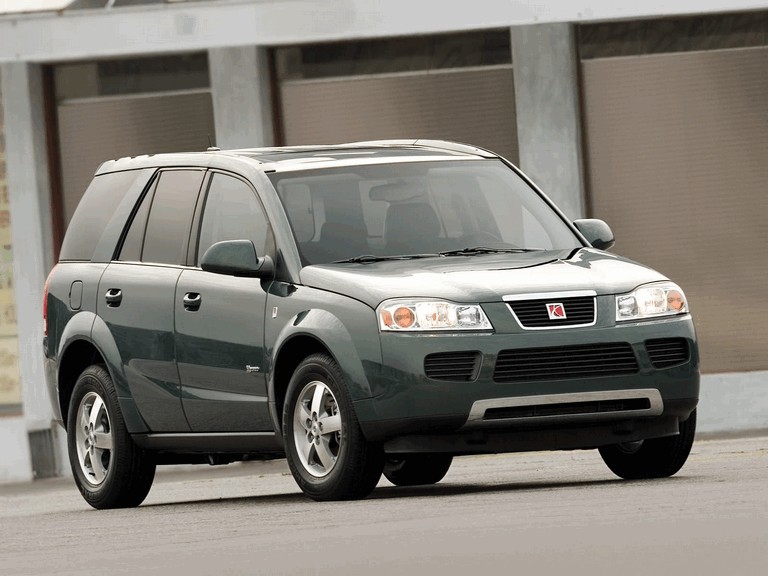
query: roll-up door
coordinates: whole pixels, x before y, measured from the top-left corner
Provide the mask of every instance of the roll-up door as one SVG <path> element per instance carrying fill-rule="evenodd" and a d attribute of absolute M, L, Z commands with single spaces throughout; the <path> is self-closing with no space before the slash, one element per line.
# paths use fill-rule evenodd
<path fill-rule="evenodd" d="M 735 372 L 768 369 L 768 300 L 765 287 L 768 276 L 768 53 L 767 47 L 752 48 L 594 59 L 582 61 L 590 204 L 593 215 L 609 221 L 618 239 L 614 251 L 652 266 L 680 284 L 688 295 L 699 334 L 703 372 Z"/>
<path fill-rule="evenodd" d="M 485 147 L 504 156 L 515 163 L 518 157 L 512 66 L 495 66 L 478 68 L 334 78 L 318 80 L 284 80 L 280 85 L 284 136 L 286 144 L 329 144 L 352 141 L 397 138 L 423 138 L 452 140 Z"/>
<path fill-rule="evenodd" d="M 123 96 L 65 101 L 58 105 L 64 225 L 67 225 L 83 193 L 97 168 L 103 161 L 120 157 L 167 152 L 204 151 L 215 134 L 210 90 L 190 91 L 191 92 Z"/>

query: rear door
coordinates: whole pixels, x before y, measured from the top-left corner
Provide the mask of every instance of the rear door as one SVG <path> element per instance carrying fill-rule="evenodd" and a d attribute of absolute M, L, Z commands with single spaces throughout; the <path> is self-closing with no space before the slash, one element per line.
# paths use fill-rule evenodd
<path fill-rule="evenodd" d="M 117 260 L 110 262 L 99 283 L 97 311 L 107 324 L 119 350 L 128 386 L 142 416 L 152 432 L 181 432 L 189 430 L 180 399 L 180 385 L 175 360 L 174 321 L 174 299 L 176 284 L 186 262 L 192 218 L 205 172 L 201 170 L 165 170 L 160 173 L 140 204 L 127 233 Z"/>
<path fill-rule="evenodd" d="M 271 281 L 252 278 L 242 278 L 188 268 L 182 271 L 176 288 L 175 303 L 177 363 L 182 387 L 183 408 L 193 432 L 252 432 L 273 430 L 268 408 L 267 385 L 264 367 L 264 322 L 267 290 Z M 213 243 L 224 240 L 246 239 L 253 241 L 258 255 L 265 255 L 271 233 L 264 210 L 255 191 L 247 181 L 228 173 L 212 172 L 201 218 L 195 258 L 196 263 Z"/>

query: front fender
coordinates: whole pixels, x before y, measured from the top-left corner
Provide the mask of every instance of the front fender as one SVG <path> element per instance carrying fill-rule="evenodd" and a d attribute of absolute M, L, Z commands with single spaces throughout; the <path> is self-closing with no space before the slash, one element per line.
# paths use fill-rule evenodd
<path fill-rule="evenodd" d="M 266 364 L 269 375 L 268 388 L 270 403 L 274 406 L 280 391 L 275 389 L 280 385 L 275 376 L 275 369 L 283 351 L 299 338 L 310 338 L 319 344 L 316 349 L 325 348 L 338 364 L 345 378 L 353 401 L 372 397 L 372 383 L 380 372 L 381 364 L 381 348 L 374 310 L 362 302 L 340 295 L 302 286 L 295 286 L 289 291 L 272 290 L 268 300 L 268 309 L 273 311 L 272 317 L 266 320 L 265 335 Z"/>
<path fill-rule="evenodd" d="M 281 331 L 270 354 L 270 372 L 273 373 L 274 363 L 286 343 L 298 336 L 308 336 L 320 342 L 329 352 L 341 369 L 347 382 L 350 394 L 354 400 L 370 397 L 372 394 L 364 362 L 372 362 L 377 365 L 381 363 L 380 347 L 375 358 L 361 357 L 361 351 L 370 352 L 370 348 L 366 346 L 360 347 L 341 320 L 326 310 L 313 309 L 299 313 Z M 270 378 L 270 397 L 274 397 L 274 378 Z"/>

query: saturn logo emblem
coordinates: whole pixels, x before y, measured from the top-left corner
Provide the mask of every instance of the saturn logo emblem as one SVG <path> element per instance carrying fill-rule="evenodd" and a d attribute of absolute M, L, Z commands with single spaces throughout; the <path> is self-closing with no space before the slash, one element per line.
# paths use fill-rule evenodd
<path fill-rule="evenodd" d="M 547 303 L 546 306 L 548 315 L 550 320 L 561 320 L 567 318 L 566 314 L 565 309 L 562 303 Z"/>

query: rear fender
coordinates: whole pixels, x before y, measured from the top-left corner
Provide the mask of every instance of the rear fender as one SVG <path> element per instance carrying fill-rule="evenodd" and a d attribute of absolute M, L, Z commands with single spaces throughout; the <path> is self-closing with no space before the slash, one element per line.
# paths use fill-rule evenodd
<path fill-rule="evenodd" d="M 129 390 L 120 354 L 114 339 L 105 322 L 99 317 L 93 313 L 84 311 L 73 317 L 67 324 L 61 338 L 57 358 L 64 358 L 70 346 L 79 341 L 87 341 L 97 350 L 103 360 L 115 386 L 123 418 L 130 433 L 141 433 L 148 432 L 148 428 L 141 417 Z M 59 374 L 58 383 L 60 376 L 61 362 L 58 367 Z"/>

